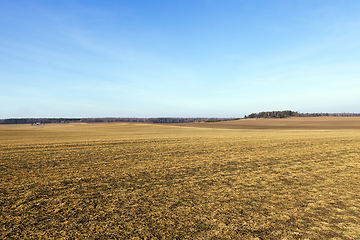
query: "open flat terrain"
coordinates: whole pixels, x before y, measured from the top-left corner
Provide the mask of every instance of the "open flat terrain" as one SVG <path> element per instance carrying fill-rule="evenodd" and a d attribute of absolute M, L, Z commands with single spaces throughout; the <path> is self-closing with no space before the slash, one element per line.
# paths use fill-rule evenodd
<path fill-rule="evenodd" d="M 167 125 L 119 123 L 85 124 L 51 124 L 42 126 L 20 125 L 0 125 L 0 239 L 7 239 L 323 239 L 360 239 L 360 118 L 304 118 L 300 119 L 256 120 L 243 120 L 215 123 L 194 123 L 183 126 Z"/>
<path fill-rule="evenodd" d="M 267 129 L 308 130 L 323 130 L 346 129 L 360 129 L 360 117 L 288 117 L 290 118 L 274 119 L 266 119 L 262 118 L 254 119 L 242 119 L 234 121 L 229 121 L 200 123 L 180 124 L 174 124 L 180 126 L 187 126 L 207 128 L 237 129 Z"/>

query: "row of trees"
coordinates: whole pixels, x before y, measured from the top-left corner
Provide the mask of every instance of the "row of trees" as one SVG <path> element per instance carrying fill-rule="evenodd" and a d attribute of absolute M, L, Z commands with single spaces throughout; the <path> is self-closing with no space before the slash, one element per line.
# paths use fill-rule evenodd
<path fill-rule="evenodd" d="M 20 118 L 4 119 L 0 119 L 0 124 L 33 124 L 37 123 L 41 124 L 56 123 L 84 123 L 107 122 L 137 122 L 160 123 L 180 123 L 203 122 L 218 122 L 222 121 L 237 120 L 241 118 L 174 118 L 170 117 L 164 118 L 113 118 L 109 117 L 107 118 Z M 294 111 L 288 110 L 283 111 L 269 111 L 265 112 L 253 113 L 243 118 L 275 118 L 298 117 L 310 117 L 327 116 L 350 117 L 360 117 L 360 113 L 301 113 Z"/>
<path fill-rule="evenodd" d="M 75 122 L 79 122 L 82 120 L 79 118 L 14 118 L 10 119 L 0 119 L 0 124 L 30 124 L 39 123 L 43 124 L 48 123 L 56 123 Z"/>
<path fill-rule="evenodd" d="M 38 123 L 42 124 L 55 123 L 86 123 L 107 122 L 137 122 L 160 123 L 180 123 L 203 122 L 209 122 L 229 120 L 233 120 L 233 118 L 175 118 L 170 117 L 166 118 L 20 118 L 4 119 L 0 119 L 0 124 L 31 124 Z"/>
<path fill-rule="evenodd" d="M 360 113 L 304 113 L 300 115 L 303 117 L 310 117 L 325 116 L 329 116 L 346 117 L 360 117 Z"/>
<path fill-rule="evenodd" d="M 249 115 L 244 117 L 245 118 L 284 118 L 294 116 L 299 116 L 300 114 L 300 113 L 288 110 L 284 111 L 277 111 L 265 112 L 253 113 Z"/>
<path fill-rule="evenodd" d="M 277 118 L 296 117 L 313 117 L 328 116 L 347 117 L 360 117 L 360 113 L 301 113 L 289 110 L 284 110 L 286 111 L 269 111 L 265 112 L 253 113 L 249 115 L 244 117 L 245 118 Z"/>

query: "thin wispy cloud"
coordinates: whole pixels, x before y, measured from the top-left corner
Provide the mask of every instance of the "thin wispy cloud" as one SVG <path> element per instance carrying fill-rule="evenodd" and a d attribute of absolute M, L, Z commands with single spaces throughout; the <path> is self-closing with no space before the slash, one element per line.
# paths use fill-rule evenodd
<path fill-rule="evenodd" d="M 101 3 L 77 1 L 65 2 L 28 1 L 11 2 L 0 2 L 0 100 L 7 103 L 1 110 L 0 118 L 23 117 L 102 117 L 111 116 L 128 117 L 185 116 L 237 117 L 257 111 L 292 109 L 307 112 L 359 112 L 360 97 L 354 93 L 359 90 L 360 64 L 360 19 L 358 15 L 360 4 L 356 1 L 308 1 L 296 2 L 230 1 L 225 3 L 216 1 L 154 1 L 106 1 Z"/>

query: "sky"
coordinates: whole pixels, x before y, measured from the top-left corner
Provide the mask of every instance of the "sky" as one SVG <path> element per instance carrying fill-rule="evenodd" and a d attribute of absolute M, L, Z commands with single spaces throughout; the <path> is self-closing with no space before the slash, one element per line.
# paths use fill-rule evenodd
<path fill-rule="evenodd" d="M 0 118 L 69 117 L 242 117 L 254 112 L 280 110 L 290 110 L 302 112 L 360 112 L 360 1 L 308 0 L 223 0 L 177 0 L 79 1 L 75 0 L 49 1 L 14 1 L 0 0 Z"/>

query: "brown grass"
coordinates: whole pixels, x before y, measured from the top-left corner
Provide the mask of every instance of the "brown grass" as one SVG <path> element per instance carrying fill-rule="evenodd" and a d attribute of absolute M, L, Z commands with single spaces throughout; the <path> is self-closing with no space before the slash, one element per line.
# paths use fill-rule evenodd
<path fill-rule="evenodd" d="M 5 239 L 183 239 L 360 239 L 360 130 L 319 131 L 239 130 L 194 128 L 145 124 L 125 124 L 86 124 L 31 126 L 0 126 L 0 238 Z"/>
<path fill-rule="evenodd" d="M 236 129 L 271 129 L 304 130 L 333 130 L 338 129 L 345 130 L 360 129 L 360 117 L 289 117 L 291 118 L 275 119 L 243 119 L 231 121 L 197 123 L 173 124 L 177 126 L 181 126 L 207 128 Z"/>

